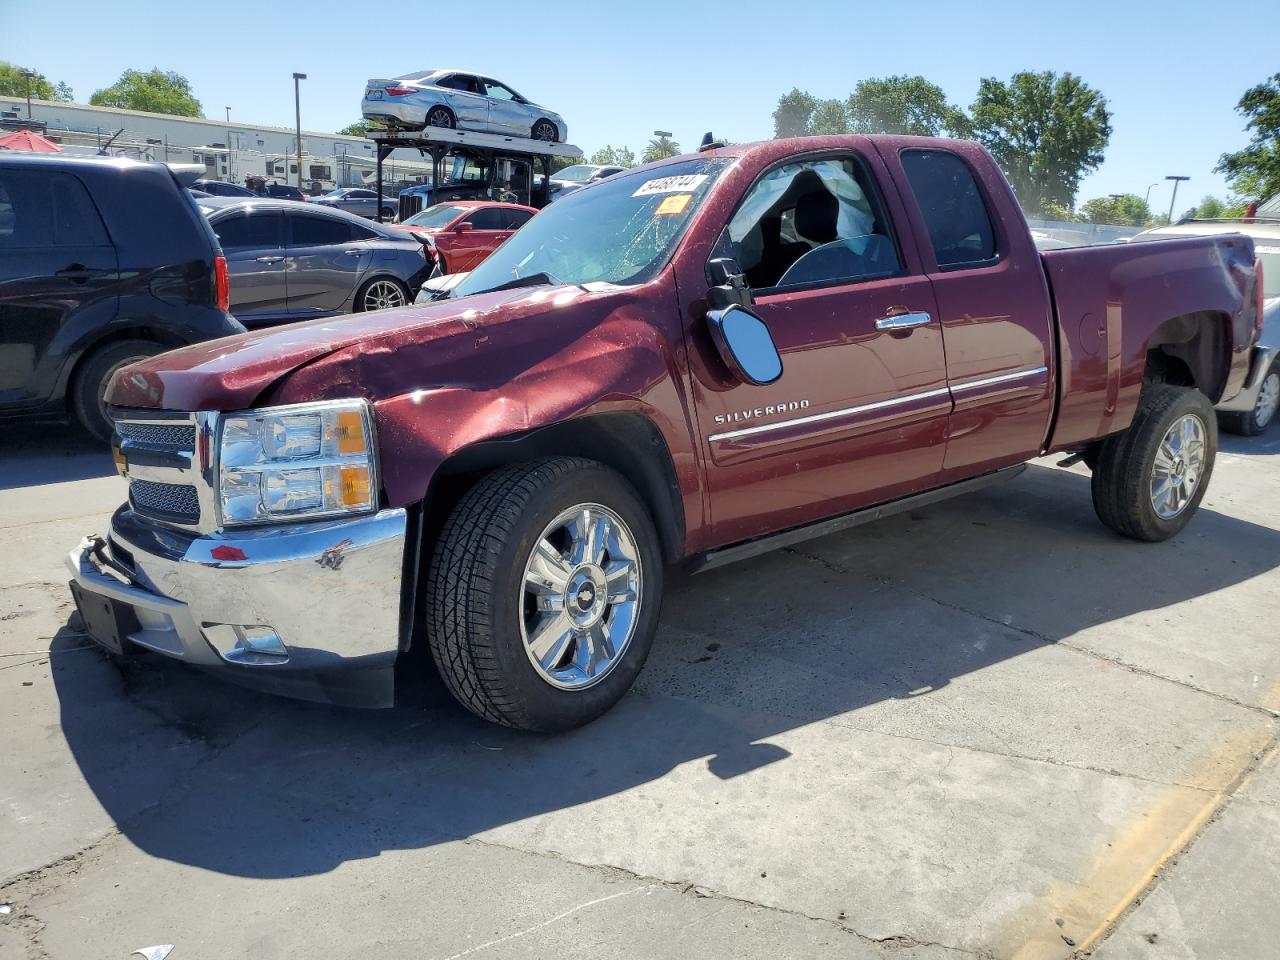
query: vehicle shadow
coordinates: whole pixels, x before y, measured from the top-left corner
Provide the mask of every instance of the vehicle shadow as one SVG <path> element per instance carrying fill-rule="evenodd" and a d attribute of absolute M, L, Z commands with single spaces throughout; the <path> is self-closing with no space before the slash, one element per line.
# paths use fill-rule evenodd
<path fill-rule="evenodd" d="M 115 472 L 109 449 L 84 431 L 72 426 L 56 423 L 0 424 L 0 490 L 4 490 L 108 476 Z"/>
<path fill-rule="evenodd" d="M 1259 435 L 1250 437 L 1219 432 L 1219 452 L 1247 456 L 1274 455 L 1280 453 L 1280 426 L 1273 424 L 1270 429 Z"/>
<path fill-rule="evenodd" d="M 770 739 L 788 730 L 880 705 L 931 697 L 955 679 L 1053 644 L 1086 628 L 1191 599 L 1258 576 L 1280 564 L 1280 532 L 1204 509 L 1182 536 L 1163 546 L 1125 542 L 1093 519 L 1087 476 L 1034 465 L 1013 483 L 696 577 L 672 576 L 658 640 L 636 690 L 611 713 L 584 729 L 554 738 L 520 734 L 476 720 L 449 700 L 438 680 L 428 683 L 416 703 L 381 712 L 339 710 L 245 692 L 168 662 L 136 658 L 114 669 L 101 657 L 63 653 L 77 638 L 55 640 L 52 655 L 64 734 L 88 784 L 130 842 L 156 857 L 236 876 L 271 878 L 313 875 L 387 850 L 423 848 L 590 802 L 657 780 L 684 763 L 699 762 L 725 781 L 790 756 Z M 103 724 L 102 714 L 119 714 L 117 703 L 103 704 L 105 670 L 145 722 Z M 359 616 L 338 606 L 334 616 Z"/>

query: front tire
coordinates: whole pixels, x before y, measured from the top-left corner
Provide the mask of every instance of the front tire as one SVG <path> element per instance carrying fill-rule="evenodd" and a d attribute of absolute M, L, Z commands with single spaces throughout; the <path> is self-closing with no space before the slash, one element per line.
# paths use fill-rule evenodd
<path fill-rule="evenodd" d="M 108 414 L 105 393 L 111 378 L 117 370 L 127 365 L 161 353 L 166 348 L 152 341 L 140 340 L 126 340 L 109 344 L 92 353 L 80 364 L 72 383 L 70 407 L 75 419 L 94 437 L 104 443 L 110 443 L 114 427 Z"/>
<path fill-rule="evenodd" d="M 641 499 L 620 475 L 596 461 L 560 456 L 509 466 L 484 476 L 455 506 L 437 541 L 427 578 L 425 602 L 429 643 L 436 664 L 450 691 L 468 710 L 485 719 L 519 729 L 542 732 L 564 731 L 588 723 L 610 709 L 630 688 L 647 658 L 658 625 L 664 568 L 656 530 Z"/>
<path fill-rule="evenodd" d="M 558 142 L 559 136 L 559 131 L 557 126 L 551 121 L 544 118 L 536 122 L 531 129 L 531 135 L 532 139 L 547 142 Z"/>
<path fill-rule="evenodd" d="M 1166 540 L 1180 532 L 1188 524 L 1204 497 L 1213 468 L 1217 446 L 1217 422 L 1210 400 L 1193 388 L 1147 384 L 1129 430 L 1104 439 L 1092 479 L 1093 502 L 1100 521 L 1123 536 L 1151 542 Z"/>

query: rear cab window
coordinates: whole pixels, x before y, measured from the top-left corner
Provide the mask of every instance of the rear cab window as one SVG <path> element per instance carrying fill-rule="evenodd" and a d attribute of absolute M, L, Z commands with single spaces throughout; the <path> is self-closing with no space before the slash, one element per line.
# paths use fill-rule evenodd
<path fill-rule="evenodd" d="M 950 270 L 991 265 L 999 261 L 999 251 L 992 218 L 985 198 L 969 165 L 959 156 L 944 150 L 930 149 L 911 149 L 902 151 L 900 159 L 926 228 L 939 270 Z"/>

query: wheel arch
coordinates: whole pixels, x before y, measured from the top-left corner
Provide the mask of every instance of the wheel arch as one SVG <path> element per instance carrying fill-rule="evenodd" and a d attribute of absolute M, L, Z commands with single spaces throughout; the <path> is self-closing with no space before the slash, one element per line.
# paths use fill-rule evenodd
<path fill-rule="evenodd" d="M 444 460 L 433 475 L 425 501 L 426 540 L 430 542 L 433 522 L 441 523 L 462 493 L 482 474 L 511 463 L 551 456 L 575 456 L 597 461 L 617 471 L 632 484 L 649 509 L 661 541 L 663 557 L 674 563 L 684 555 L 686 530 L 682 500 L 674 460 L 658 425 L 640 412 L 617 411 L 593 414 L 503 437 L 478 441 L 457 451 Z"/>
<path fill-rule="evenodd" d="M 1204 394 L 1215 404 L 1222 398 L 1230 371 L 1232 350 L 1230 316 L 1220 311 L 1202 310 L 1171 317 L 1158 326 L 1146 343 L 1146 364 L 1143 383 L 1165 383 L 1173 385 L 1194 387 Z"/>
<path fill-rule="evenodd" d="M 168 349 L 173 349 L 188 345 L 188 341 L 163 328 L 140 322 L 112 328 L 96 338 L 85 343 L 78 352 L 73 361 L 65 365 L 59 384 L 62 402 L 70 414 L 74 398 L 72 394 L 75 382 L 84 367 L 96 353 L 118 342 L 133 340 L 143 340 L 153 342 Z"/>

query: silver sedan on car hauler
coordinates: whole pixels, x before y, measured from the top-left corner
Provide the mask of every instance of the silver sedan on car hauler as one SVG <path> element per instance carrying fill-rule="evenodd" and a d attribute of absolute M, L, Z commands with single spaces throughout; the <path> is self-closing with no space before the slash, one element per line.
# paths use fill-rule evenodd
<path fill-rule="evenodd" d="M 421 242 L 408 234 L 326 206 L 268 199 L 205 198 L 199 201 L 200 210 L 207 216 L 227 260 L 230 283 L 230 312 L 247 328 L 391 307 L 410 304 L 433 267 Z"/>
<path fill-rule="evenodd" d="M 566 142 L 567 126 L 560 115 L 530 101 L 509 87 L 487 76 L 464 71 L 429 69 L 417 71 L 392 79 L 371 79 L 367 82 L 362 103 L 362 115 L 367 119 L 384 123 L 394 129 L 419 130 L 429 127 L 452 128 L 554 142 Z"/>
<path fill-rule="evenodd" d="M 1275 420 L 1280 407 L 1280 220 L 1260 218 L 1239 219 L 1192 220 L 1146 231 L 1133 237 L 1131 242 L 1232 233 L 1242 233 L 1254 240 L 1262 281 L 1262 308 L 1263 326 L 1254 350 L 1245 387 L 1235 396 L 1218 404 L 1219 421 L 1227 430 L 1246 435 L 1256 435 L 1265 431 Z"/>

